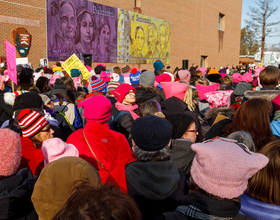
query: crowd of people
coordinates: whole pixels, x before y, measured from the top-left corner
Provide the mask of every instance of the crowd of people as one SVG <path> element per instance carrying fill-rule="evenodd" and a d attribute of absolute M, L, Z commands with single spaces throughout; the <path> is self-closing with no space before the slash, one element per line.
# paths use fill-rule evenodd
<path fill-rule="evenodd" d="M 142 70 L 128 66 L 108 68 L 103 64 L 98 64 L 93 68 L 86 66 L 91 76 L 86 80 L 79 69 L 72 69 L 69 75 L 64 71 L 59 60 L 52 68 L 44 67 L 33 69 L 17 65 L 18 81 L 16 86 L 8 77 L 6 64 L 0 68 L 0 140 L 1 144 L 0 159 L 0 219 L 51 219 L 55 220 L 74 219 L 122 220 L 126 219 L 163 220 L 183 219 L 234 220 L 266 219 L 275 220 L 280 218 L 280 168 L 279 164 L 280 154 L 280 70 L 273 66 L 225 66 L 218 70 L 214 68 L 203 68 L 193 64 L 189 70 L 176 67 L 173 71 L 170 66 L 165 67 L 162 61 L 158 60 L 153 63 L 154 70 Z"/>

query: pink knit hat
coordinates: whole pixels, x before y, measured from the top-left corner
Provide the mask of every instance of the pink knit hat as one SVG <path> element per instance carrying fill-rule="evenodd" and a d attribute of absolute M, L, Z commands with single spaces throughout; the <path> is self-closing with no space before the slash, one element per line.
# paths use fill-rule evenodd
<path fill-rule="evenodd" d="M 43 142 L 42 145 L 41 149 L 45 159 L 44 160 L 44 165 L 46 165 L 51 162 L 60 158 L 70 156 L 79 157 L 79 152 L 77 148 L 72 144 L 68 144 L 63 141 L 59 138 L 52 138 Z"/>
<path fill-rule="evenodd" d="M 201 68 L 196 69 L 196 71 L 201 71 L 203 75 L 205 75 L 207 71 L 207 68 L 203 67 L 199 67 Z"/>
<path fill-rule="evenodd" d="M 82 102 L 78 103 L 78 107 L 80 108 L 83 107 L 83 116 L 85 117 L 86 121 L 90 121 L 100 123 L 107 121 L 110 117 L 112 108 L 110 100 L 103 96 L 97 95 L 98 96 L 93 96 L 87 99 Z"/>
<path fill-rule="evenodd" d="M 226 73 L 220 73 L 220 74 L 222 77 L 223 79 L 226 75 Z"/>
<path fill-rule="evenodd" d="M 19 135 L 15 132 L 9 129 L 0 129 L 0 140 L 1 144 L 0 157 L 0 176 L 10 176 L 16 173 L 21 161 L 21 140 Z"/>
<path fill-rule="evenodd" d="M 155 81 L 159 83 L 164 82 L 171 82 L 171 76 L 170 78 L 169 74 L 164 74 L 166 73 L 159 75 L 155 77 Z"/>
<path fill-rule="evenodd" d="M 118 102 L 122 103 L 123 100 L 129 91 L 132 90 L 133 90 L 135 94 L 136 93 L 136 89 L 130 85 L 125 83 L 120 85 L 115 89 L 115 90 L 110 93 L 115 96 L 117 98 Z"/>
<path fill-rule="evenodd" d="M 211 108 L 218 107 L 226 106 L 229 107 L 230 105 L 230 97 L 233 92 L 233 90 L 228 90 L 226 91 L 220 91 L 210 92 L 205 94 L 207 102 L 209 103 L 209 107 Z"/>
<path fill-rule="evenodd" d="M 265 67 L 263 66 L 261 67 L 256 67 L 255 70 L 254 77 L 259 77 L 261 71 L 265 69 Z"/>
<path fill-rule="evenodd" d="M 252 82 L 252 73 L 247 73 L 249 72 L 245 73 L 241 76 L 241 81 L 246 82 Z"/>
<path fill-rule="evenodd" d="M 62 75 L 57 74 L 59 75 L 52 75 L 50 78 L 50 85 L 53 86 L 57 78 L 58 79 L 59 78 L 60 80 L 61 76 Z"/>
<path fill-rule="evenodd" d="M 240 74 L 239 73 L 235 73 L 233 75 L 232 74 L 233 82 L 238 83 L 242 80 L 240 79 L 242 79 Z"/>
<path fill-rule="evenodd" d="M 185 96 L 185 92 L 187 91 L 189 85 L 184 83 L 174 82 L 162 82 L 161 85 L 164 91 L 166 98 L 167 99 L 173 96 L 174 96 L 182 100 L 183 100 Z"/>
<path fill-rule="evenodd" d="M 180 80 L 188 82 L 190 81 L 191 74 L 190 73 L 188 70 L 181 70 L 179 71 L 178 72 L 178 73 Z"/>
<path fill-rule="evenodd" d="M 197 84 L 196 86 L 197 90 L 200 100 L 202 100 L 206 99 L 205 93 L 216 91 L 219 87 L 219 83 L 217 83 L 213 85 L 203 85 Z"/>
<path fill-rule="evenodd" d="M 110 72 L 105 71 L 101 71 L 100 76 L 100 78 L 104 80 L 105 82 L 109 82 L 111 80 L 111 76 Z"/>
<path fill-rule="evenodd" d="M 248 183 L 248 179 L 261 169 L 266 166 L 269 161 L 267 157 L 261 154 L 248 151 L 235 141 L 230 139 L 218 138 L 213 140 L 208 140 L 204 142 L 191 145 L 192 150 L 196 152 L 191 169 L 191 175 L 193 180 L 200 188 L 213 195 L 222 198 L 226 198 L 230 199 L 235 198 L 243 194 L 247 187 Z"/>

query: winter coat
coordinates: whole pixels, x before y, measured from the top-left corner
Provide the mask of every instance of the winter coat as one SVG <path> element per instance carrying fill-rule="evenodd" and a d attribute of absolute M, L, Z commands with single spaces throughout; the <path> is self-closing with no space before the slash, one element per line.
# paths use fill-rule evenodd
<path fill-rule="evenodd" d="M 172 139 L 171 160 L 177 165 L 178 169 L 182 171 L 187 178 L 187 180 L 190 176 L 190 170 L 192 163 L 193 160 L 196 152 L 192 151 L 191 146 L 193 143 L 188 139 Z"/>
<path fill-rule="evenodd" d="M 190 193 L 183 197 L 181 205 L 173 212 L 165 213 L 161 216 L 154 220 L 186 220 L 205 219 L 226 220 L 224 219 L 241 220 L 253 220 L 253 218 L 239 214 L 240 204 L 230 200 L 220 200 L 214 197 L 208 195 L 197 193 Z"/>
<path fill-rule="evenodd" d="M 224 134 L 223 131 L 226 127 L 228 125 L 232 122 L 232 119 L 224 119 L 220 121 L 213 125 L 205 135 L 205 140 L 211 139 L 217 136 L 223 137 L 226 136 L 228 136 Z"/>
<path fill-rule="evenodd" d="M 188 189 L 185 176 L 178 169 L 176 165 L 173 161 L 151 162 L 146 162 L 136 161 L 127 165 L 125 170 L 127 182 L 127 187 L 128 193 L 136 202 L 142 214 L 143 220 L 152 220 L 156 217 L 167 211 L 173 211 L 180 203 L 181 199 L 188 191 Z"/>
<path fill-rule="evenodd" d="M 44 166 L 44 157 L 42 151 L 34 146 L 33 143 L 30 138 L 24 137 L 21 136 L 22 153 L 20 154 L 22 155 L 21 160 L 20 168 L 24 168 L 28 167 L 32 172 L 35 175 L 39 175 Z"/>
<path fill-rule="evenodd" d="M 155 91 L 150 88 L 146 88 L 136 87 L 136 101 L 135 103 L 139 106 L 144 102 L 148 100 L 153 99 L 159 102 L 160 104 L 163 100 L 163 99 L 161 95 L 156 93 Z"/>
<path fill-rule="evenodd" d="M 244 215 L 250 216 L 257 220 L 269 219 L 270 220 L 279 220 L 280 218 L 280 206 L 278 205 L 266 203 L 259 200 L 247 194 L 242 194 L 244 195 L 240 196 L 241 200 L 241 206 L 240 213 Z"/>
<path fill-rule="evenodd" d="M 124 165 L 134 160 L 133 155 L 130 147 L 124 135 L 114 131 L 110 129 L 108 123 L 96 123 L 88 121 L 87 122 L 84 129 L 80 129 L 72 133 L 67 140 L 67 143 L 74 144 L 79 151 L 79 157 L 85 160 L 91 164 L 95 168 L 99 171 L 99 174 L 103 183 L 107 181 L 111 181 L 113 177 L 118 184 L 126 189 L 125 174 Z M 97 158 L 104 166 L 104 170 L 93 155 L 86 142 L 83 135 L 83 130 L 87 139 L 89 144 Z M 107 172 L 109 170 L 110 174 Z"/>
<path fill-rule="evenodd" d="M 28 91 L 32 89 L 34 89 L 38 90 L 39 93 L 40 91 L 38 88 L 38 87 L 31 83 L 21 83 L 17 89 L 17 91 L 19 91 L 23 90 Z"/>
<path fill-rule="evenodd" d="M 13 116 L 14 109 L 11 105 L 7 105 L 4 100 L 3 95 L 4 97 L 4 93 L 1 89 L 0 92 L 0 118 L 2 121 L 3 122 L 7 120 L 13 119 L 12 118 L 12 114 Z"/>
<path fill-rule="evenodd" d="M 74 129 L 78 129 L 83 127 L 83 125 L 80 117 L 79 112 L 76 105 L 72 103 L 66 102 L 68 101 L 63 101 L 62 105 L 60 107 L 58 99 L 54 101 L 54 110 L 59 113 L 60 112 L 62 112 L 65 116 L 70 124 Z"/>
<path fill-rule="evenodd" d="M 15 174 L 11 176 L 0 181 L 0 219 L 10 219 L 23 220 L 27 219 L 32 220 L 37 220 L 38 218 L 31 201 L 31 197 L 36 179 L 28 168 L 25 168 L 20 170 Z"/>

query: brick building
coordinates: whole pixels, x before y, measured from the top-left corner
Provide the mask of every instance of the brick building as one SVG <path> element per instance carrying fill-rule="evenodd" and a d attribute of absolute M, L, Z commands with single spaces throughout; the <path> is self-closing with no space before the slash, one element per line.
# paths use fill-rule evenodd
<path fill-rule="evenodd" d="M 151 1 L 143 0 L 95 0 L 94 2 L 115 7 L 169 21 L 171 22 L 171 32 L 170 67 L 182 67 L 182 60 L 189 60 L 189 66 L 193 63 L 206 67 L 211 66 L 219 69 L 221 65 L 231 64 L 238 64 L 239 60 L 240 35 L 241 23 L 242 0 L 227 0 L 223 1 L 217 0 L 155 0 Z M 12 43 L 12 32 L 15 28 L 24 27 L 32 36 L 32 40 L 28 58 L 35 68 L 39 63 L 39 58 L 47 58 L 47 33 L 46 10 L 46 0 L 6 0 L 0 2 L 1 13 L 0 14 L 0 38 L 2 43 L 0 45 L 0 58 L 5 56 L 4 38 Z M 131 66 L 137 66 L 143 69 L 151 68 L 151 64 L 131 64 Z M 107 64 L 107 67 L 117 66 L 121 66 L 124 64 Z"/>

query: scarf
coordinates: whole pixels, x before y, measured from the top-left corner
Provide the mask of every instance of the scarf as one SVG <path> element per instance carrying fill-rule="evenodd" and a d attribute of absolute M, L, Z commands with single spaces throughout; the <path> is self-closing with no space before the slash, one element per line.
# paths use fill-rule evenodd
<path fill-rule="evenodd" d="M 237 203 L 229 200 L 227 201 L 218 200 L 215 198 L 208 195 L 206 195 L 198 193 L 189 193 L 189 194 L 182 198 L 182 205 L 177 207 L 176 211 L 196 219 L 211 220 L 230 220 L 234 218 L 238 213 L 240 208 L 240 204 Z"/>
<path fill-rule="evenodd" d="M 119 111 L 127 111 L 132 115 L 133 119 L 134 120 L 138 118 L 139 116 L 134 112 L 132 111 L 138 108 L 138 105 L 134 104 L 132 105 L 128 105 L 120 103 L 121 102 L 117 102 L 116 101 L 115 106 Z"/>

